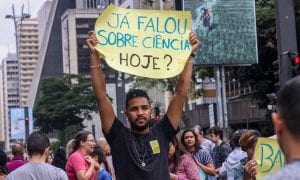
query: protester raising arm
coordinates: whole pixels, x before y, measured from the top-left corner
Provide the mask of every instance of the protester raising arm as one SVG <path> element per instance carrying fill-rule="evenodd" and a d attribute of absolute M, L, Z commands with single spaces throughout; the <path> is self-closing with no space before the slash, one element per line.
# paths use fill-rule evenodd
<path fill-rule="evenodd" d="M 171 100 L 167 111 L 167 115 L 170 120 L 172 125 L 174 129 L 177 129 L 179 125 L 181 118 L 182 110 L 187 97 L 187 92 L 190 85 L 192 72 L 193 62 L 193 58 L 195 58 L 191 55 L 187 61 L 185 66 L 183 70 L 178 77 L 175 89 L 175 95 L 173 96 Z M 189 38 L 190 44 L 192 48 L 192 55 L 196 51 L 200 43 L 195 32 L 191 32 Z"/>
<path fill-rule="evenodd" d="M 107 134 L 110 130 L 115 119 L 115 116 L 111 102 L 107 96 L 106 87 L 104 76 L 101 66 L 99 53 L 96 51 L 95 47 L 97 43 L 95 32 L 91 31 L 87 40 L 86 41 L 90 51 L 90 59 L 91 77 L 93 89 L 95 94 L 99 112 L 100 113 L 101 123 L 103 131 Z"/>

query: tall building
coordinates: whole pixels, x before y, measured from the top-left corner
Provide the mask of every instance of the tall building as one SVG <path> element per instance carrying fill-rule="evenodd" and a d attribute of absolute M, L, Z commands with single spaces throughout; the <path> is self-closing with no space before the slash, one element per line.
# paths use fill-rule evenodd
<path fill-rule="evenodd" d="M 23 19 L 22 21 L 18 21 L 17 25 L 18 41 L 19 62 L 20 68 L 19 66 L 20 74 L 19 72 L 20 87 L 19 91 L 20 95 L 20 103 L 21 107 L 29 106 L 28 105 L 28 97 L 31 86 L 33 75 L 36 65 L 36 63 L 38 59 L 38 20 L 36 19 Z"/>
<path fill-rule="evenodd" d="M 10 109 L 20 107 L 19 94 L 19 64 L 18 59 L 16 54 L 10 53 L 9 53 L 6 58 L 3 59 L 1 67 L 1 78 L 2 76 L 1 83 L 1 103 L 3 103 L 1 107 L 1 118 L 3 121 L 0 126 L 1 130 L 1 134 L 0 137 L 4 136 L 5 146 L 7 148 L 9 147 L 10 137 L 11 132 L 10 123 Z"/>
<path fill-rule="evenodd" d="M 62 37 L 63 59 L 63 72 L 67 74 L 90 74 L 89 59 L 89 51 L 87 46 L 85 42 L 88 36 L 88 32 L 94 29 L 95 22 L 102 10 L 92 9 L 69 9 L 61 16 L 62 28 Z"/>
<path fill-rule="evenodd" d="M 5 137 L 5 127 L 4 129 L 5 122 L 3 116 L 3 110 L 4 110 L 3 106 L 4 102 L 3 95 L 3 86 L 2 69 L 2 65 L 0 65 L 0 149 L 4 149 Z"/>
<path fill-rule="evenodd" d="M 39 10 L 38 13 L 38 30 L 39 44 L 39 48 L 40 50 L 42 40 L 44 36 L 45 31 L 49 24 L 49 18 L 48 18 L 50 13 L 50 9 L 52 4 L 52 0 L 47 0 L 42 6 Z"/>
<path fill-rule="evenodd" d="M 41 40 L 41 46 L 39 55 L 39 59 L 35 73 L 32 87 L 30 93 L 29 107 L 33 109 L 39 97 L 41 78 L 48 76 L 62 76 L 64 73 L 69 74 L 82 74 L 89 78 L 89 53 L 85 43 L 88 31 L 93 29 L 97 18 L 109 1 L 97 0 L 92 1 L 90 0 L 53 0 L 50 8 L 50 12 L 47 21 L 47 27 Z M 101 129 L 100 126 L 99 116 L 95 115 L 93 119 L 96 123 L 89 121 L 84 125 L 89 127 L 89 130 L 94 129 Z M 110 79 L 116 79 L 116 75 L 113 74 L 105 76 Z M 111 95 L 115 97 L 115 91 Z"/>
<path fill-rule="evenodd" d="M 76 0 L 76 9 L 105 9 L 111 2 L 112 4 L 112 0 Z"/>
<path fill-rule="evenodd" d="M 76 4 L 74 0 L 53 0 L 50 7 L 49 15 L 46 19 L 47 23 L 47 28 L 45 29 L 43 37 L 41 39 L 41 45 L 40 50 L 38 56 L 38 60 L 35 71 L 31 89 L 30 90 L 30 98 L 28 104 L 29 108 L 33 108 L 39 95 L 40 81 L 41 78 L 49 76 L 59 76 L 63 75 L 62 47 L 61 28 L 61 15 L 68 9 L 74 9 Z"/>

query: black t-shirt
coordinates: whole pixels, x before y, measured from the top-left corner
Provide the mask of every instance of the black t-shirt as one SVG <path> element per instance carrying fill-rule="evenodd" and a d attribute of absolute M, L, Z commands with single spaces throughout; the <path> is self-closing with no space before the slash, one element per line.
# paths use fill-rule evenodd
<path fill-rule="evenodd" d="M 144 135 L 137 135 L 132 132 L 122 124 L 119 120 L 115 120 L 109 133 L 104 135 L 111 147 L 111 151 L 117 180 L 168 180 L 170 179 L 168 167 L 168 155 L 169 143 L 171 139 L 175 136 L 179 129 L 175 130 L 171 124 L 166 114 L 163 119 L 150 128 L 150 132 Z M 146 165 L 143 168 L 142 161 L 144 161 Z"/>

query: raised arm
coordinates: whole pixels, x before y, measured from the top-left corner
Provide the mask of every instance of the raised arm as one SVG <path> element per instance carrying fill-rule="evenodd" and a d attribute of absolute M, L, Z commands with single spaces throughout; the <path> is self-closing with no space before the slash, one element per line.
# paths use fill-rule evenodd
<path fill-rule="evenodd" d="M 96 51 L 95 47 L 97 43 L 96 36 L 94 32 L 89 32 L 89 36 L 86 42 L 89 48 L 90 52 L 90 69 L 92 84 L 95 96 L 96 96 L 96 100 L 101 120 L 101 123 L 103 131 L 107 134 L 110 130 L 115 119 L 115 115 L 114 113 L 112 104 L 107 95 L 106 86 L 103 72 L 101 66 L 99 53 Z"/>
<path fill-rule="evenodd" d="M 193 57 L 190 56 L 186 63 L 186 64 L 183 70 L 178 77 L 175 89 L 175 93 L 171 100 L 167 111 L 167 115 L 169 118 L 174 129 L 177 129 L 179 125 L 181 118 L 183 107 L 185 103 L 187 96 L 188 89 L 190 85 L 192 72 L 193 62 Z M 189 41 L 190 39 L 190 44 L 192 47 L 192 53 L 194 53 L 197 49 L 200 43 L 195 32 L 191 32 L 190 34 Z"/>

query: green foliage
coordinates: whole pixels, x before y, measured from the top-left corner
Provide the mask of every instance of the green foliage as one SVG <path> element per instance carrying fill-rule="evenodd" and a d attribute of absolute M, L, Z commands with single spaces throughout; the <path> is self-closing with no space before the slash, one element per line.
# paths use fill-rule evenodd
<path fill-rule="evenodd" d="M 173 94 L 174 94 L 177 77 L 174 77 L 166 79 L 153 79 L 142 77 L 137 76 L 133 76 L 134 82 L 132 86 L 133 88 L 142 87 L 146 88 L 147 89 L 152 88 L 159 84 L 161 85 L 163 89 L 172 93 Z M 193 68 L 192 83 L 190 90 L 189 88 L 190 93 L 196 95 L 193 97 L 198 97 L 202 95 L 202 94 L 201 90 L 196 90 L 193 88 L 196 83 L 197 85 L 197 78 L 203 78 L 208 76 L 209 77 L 214 77 L 213 68 L 205 67 L 195 67 Z"/>
<path fill-rule="evenodd" d="M 202 79 L 204 79 L 206 77 L 214 77 L 214 73 L 213 68 L 207 67 L 201 67 L 199 68 L 195 71 L 196 75 L 197 76 Z"/>
<path fill-rule="evenodd" d="M 132 86 L 133 88 L 142 87 L 146 88 L 147 89 L 152 88 L 159 84 L 166 90 L 171 92 L 174 93 L 174 91 L 176 83 L 176 77 L 174 77 L 166 79 L 152 79 L 144 77 L 137 76 L 133 76 L 134 82 Z"/>
<path fill-rule="evenodd" d="M 69 140 L 73 139 L 74 136 L 78 131 L 82 130 L 83 127 L 79 124 L 74 124 L 72 125 L 67 127 L 62 131 L 61 132 L 59 135 L 60 143 L 61 146 L 65 146 Z"/>
<path fill-rule="evenodd" d="M 82 122 L 85 118 L 89 119 L 91 118 L 90 113 L 95 112 L 97 109 L 93 91 L 92 90 L 90 81 L 86 79 L 79 75 L 65 75 L 62 77 L 53 77 L 45 78 L 42 82 L 41 86 L 42 94 L 40 98 L 37 103 L 37 105 L 34 109 L 34 115 L 36 120 L 34 125 L 39 127 L 42 132 L 46 133 L 51 132 L 54 130 L 64 131 L 69 126 L 76 125 L 80 125 L 80 127 L 83 127 Z"/>
<path fill-rule="evenodd" d="M 52 142 L 50 145 L 50 151 L 55 152 L 61 145 L 60 141 L 54 141 L 56 142 Z"/>

